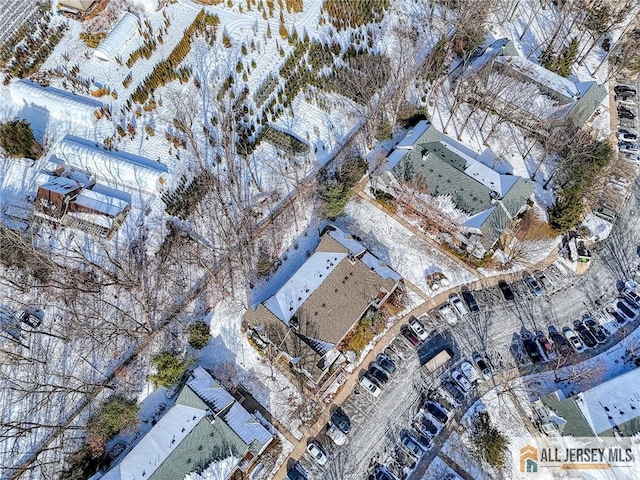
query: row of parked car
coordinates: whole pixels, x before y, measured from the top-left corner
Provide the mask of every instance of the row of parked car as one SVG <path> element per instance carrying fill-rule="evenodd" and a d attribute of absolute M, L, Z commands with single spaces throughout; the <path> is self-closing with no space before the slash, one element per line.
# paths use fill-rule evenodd
<path fill-rule="evenodd" d="M 640 313 L 640 297 L 637 286 L 634 282 L 630 281 L 625 283 L 619 297 L 611 304 L 604 307 L 601 314 L 597 314 L 595 319 L 592 314 L 584 314 L 582 318 L 574 321 L 572 326 L 566 326 L 560 331 L 554 326 L 548 326 L 548 337 L 541 331 L 536 332 L 535 336 L 528 333 L 522 334 L 522 344 L 525 352 L 533 363 L 538 363 L 555 359 L 557 355 L 568 355 L 572 353 L 582 353 L 587 349 L 605 343 L 607 339 L 616 329 L 637 318 Z"/>
<path fill-rule="evenodd" d="M 627 158 L 636 161 L 640 161 L 640 150 L 638 144 L 638 135 L 635 129 L 636 116 L 638 110 L 636 100 L 637 91 L 635 86 L 627 85 L 616 85 L 614 88 L 617 104 L 617 113 L 621 123 L 628 122 L 624 127 L 619 128 L 617 134 L 619 152 L 626 154 Z"/>

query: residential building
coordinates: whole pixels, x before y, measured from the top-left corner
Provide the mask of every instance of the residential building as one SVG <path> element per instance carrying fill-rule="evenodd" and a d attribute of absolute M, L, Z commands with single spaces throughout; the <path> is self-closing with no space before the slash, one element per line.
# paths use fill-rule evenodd
<path fill-rule="evenodd" d="M 570 136 L 578 130 L 590 119 L 607 96 L 606 88 L 594 81 L 575 82 L 550 71 L 522 54 L 511 40 L 504 38 L 495 41 L 467 70 L 461 80 L 460 94 L 465 101 L 479 103 L 481 107 L 496 113 L 529 132 L 547 141 L 560 145 Z"/>
<path fill-rule="evenodd" d="M 68 11 L 72 13 L 83 13 L 88 11 L 95 4 L 97 0 L 58 0 L 58 9 L 65 11 Z"/>
<path fill-rule="evenodd" d="M 340 344 L 370 309 L 378 310 L 397 287 L 402 277 L 373 255 L 355 238 L 334 226 L 328 226 L 322 233 L 319 245 L 299 269 L 271 296 L 248 310 L 245 316 L 245 322 L 256 330 L 259 334 L 276 352 L 274 360 L 284 357 L 295 370 L 305 375 L 311 388 L 317 388 L 325 375 L 336 361 L 344 358 L 339 348 Z"/>
<path fill-rule="evenodd" d="M 478 158 L 496 158 L 488 148 L 480 155 L 439 131 L 427 121 L 421 121 L 410 130 L 389 156 L 383 172 L 376 182 L 376 188 L 381 189 L 394 196 L 398 196 L 409 186 L 414 189 L 434 196 L 449 195 L 459 210 L 472 215 L 459 227 L 465 236 L 457 239 L 465 244 L 467 251 L 480 258 L 490 251 L 513 220 L 526 209 L 528 200 L 534 192 L 533 182 L 518 176 L 499 173 L 482 163 Z"/>
<path fill-rule="evenodd" d="M 559 389 L 539 399 L 550 411 L 548 417 L 553 419 L 559 433 L 564 436 L 585 437 L 597 436 L 606 437 L 620 436 L 627 437 L 640 433 L 640 392 L 629 386 L 640 385 L 640 369 L 635 369 L 608 380 L 594 387 L 577 394 L 566 396 Z"/>
<path fill-rule="evenodd" d="M 122 455 L 111 469 L 99 478 L 103 480 L 182 480 L 188 473 L 202 470 L 213 464 L 217 464 L 225 470 L 217 472 L 216 478 L 228 479 L 239 469 L 246 472 L 273 439 L 273 434 L 252 414 L 248 413 L 203 367 L 196 367 L 174 404 L 132 449 Z"/>
<path fill-rule="evenodd" d="M 113 236 L 127 216 L 131 206 L 123 200 L 85 188 L 81 183 L 76 180 L 62 176 L 56 176 L 37 188 L 34 216 L 54 225 L 60 225 L 79 229 L 109 238 Z"/>

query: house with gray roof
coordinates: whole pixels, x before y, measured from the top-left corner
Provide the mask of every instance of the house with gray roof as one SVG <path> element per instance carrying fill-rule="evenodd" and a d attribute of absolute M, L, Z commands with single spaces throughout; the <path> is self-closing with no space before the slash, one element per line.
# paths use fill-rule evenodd
<path fill-rule="evenodd" d="M 336 360 L 343 357 L 339 345 L 370 309 L 378 309 L 396 289 L 401 278 L 394 270 L 369 252 L 357 239 L 334 226 L 328 226 L 323 233 L 319 244 L 314 253 L 270 296 L 248 309 L 244 319 L 275 351 L 275 359 L 284 357 L 295 370 L 303 374 L 312 388 L 317 387 Z"/>
<path fill-rule="evenodd" d="M 408 132 L 404 140 L 399 143 L 394 152 L 389 155 L 385 168 L 387 177 L 380 187 L 392 195 L 397 195 L 408 184 L 433 196 L 446 195 L 450 196 L 458 208 L 471 216 L 460 226 L 466 237 L 465 241 L 468 251 L 480 258 L 494 247 L 503 231 L 509 226 L 510 222 L 526 209 L 527 203 L 534 190 L 533 182 L 518 176 L 498 173 L 477 159 L 481 157 L 474 151 L 439 131 L 427 121 L 421 121 Z M 490 149 L 482 153 L 483 157 L 494 156 Z M 393 181 L 389 181 L 389 177 L 393 177 Z"/>
<path fill-rule="evenodd" d="M 608 437 L 618 436 L 629 437 L 640 433 L 640 392 L 635 388 L 629 386 L 640 385 L 640 369 L 635 369 L 608 380 L 592 388 L 570 396 L 566 396 L 558 390 L 540 398 L 541 402 L 553 413 L 560 435 L 579 437 L 589 437 L 593 436 Z"/>
<path fill-rule="evenodd" d="M 472 63 L 465 73 L 463 82 L 467 88 L 461 88 L 463 100 L 477 102 L 489 109 L 496 112 L 522 128 L 538 136 L 554 135 L 560 145 L 564 141 L 566 134 L 571 135 L 581 128 L 590 119 L 607 96 L 606 88 L 595 81 L 575 82 L 548 70 L 524 55 L 511 40 L 504 38 L 497 40 L 480 56 Z"/>
<path fill-rule="evenodd" d="M 225 465 L 228 471 L 222 472 L 221 478 L 227 479 L 238 469 L 245 471 L 273 440 L 273 434 L 254 415 L 250 413 L 238 402 L 202 367 L 197 367 L 191 373 L 188 381 L 181 391 L 175 403 L 145 435 L 128 452 L 123 453 L 112 468 L 99 478 L 106 480 L 183 480 L 188 473 L 202 470 L 213 464 Z"/>

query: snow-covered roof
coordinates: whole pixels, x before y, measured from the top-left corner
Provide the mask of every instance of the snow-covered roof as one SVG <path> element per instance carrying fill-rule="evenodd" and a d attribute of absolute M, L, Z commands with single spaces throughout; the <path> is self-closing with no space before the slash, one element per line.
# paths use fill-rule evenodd
<path fill-rule="evenodd" d="M 140 480 L 150 477 L 153 473 L 167 458 L 170 454 L 189 434 L 193 429 L 208 413 L 204 410 L 179 404 L 172 407 L 122 460 L 122 461 L 104 475 L 101 480 Z"/>
<path fill-rule="evenodd" d="M 91 98 L 72 94 L 68 92 L 51 87 L 43 87 L 36 83 L 23 79 L 12 82 L 10 88 L 10 92 L 13 102 L 19 105 L 34 105 L 46 109 L 52 117 L 59 119 L 72 121 L 83 125 L 90 124 L 96 121 L 95 111 L 104 107 L 103 103 Z"/>
<path fill-rule="evenodd" d="M 191 372 L 191 377 L 187 384 L 203 401 L 213 408 L 214 412 L 218 412 L 227 407 L 235 401 L 231 394 L 214 379 L 202 367 L 198 367 Z"/>
<path fill-rule="evenodd" d="M 99 44 L 93 55 L 102 60 L 109 61 L 114 59 L 117 54 L 138 30 L 139 20 L 137 16 L 131 12 L 126 12 L 103 40 Z"/>
<path fill-rule="evenodd" d="M 346 233 L 340 229 L 332 225 L 332 229 L 328 230 L 329 235 L 335 240 L 350 251 L 353 255 L 358 256 L 365 252 L 366 248 L 360 243 L 354 239 L 352 235 Z"/>
<path fill-rule="evenodd" d="M 96 178 L 105 182 L 110 186 L 120 189 L 128 187 L 150 193 L 154 193 L 167 179 L 167 165 L 142 157 L 119 151 L 108 150 L 99 144 L 76 137 L 66 135 L 59 143 L 55 151 L 55 156 L 67 166 L 80 169 L 95 176 Z"/>
<path fill-rule="evenodd" d="M 561 76 L 522 56 L 497 56 L 495 61 L 509 67 L 514 71 L 547 88 L 561 96 L 569 100 L 576 98 L 578 94 L 578 90 L 575 84 L 569 80 Z"/>
<path fill-rule="evenodd" d="M 259 422 L 257 418 L 252 415 L 241 405 L 236 402 L 224 416 L 223 419 L 236 434 L 248 445 L 255 441 L 262 445 L 267 444 L 272 438 L 271 433 Z"/>
<path fill-rule="evenodd" d="M 128 203 L 120 199 L 105 195 L 101 193 L 85 189 L 74 199 L 73 203 L 79 206 L 91 209 L 95 211 L 111 217 L 115 217 L 128 207 Z"/>
<path fill-rule="evenodd" d="M 196 472 L 191 472 L 185 476 L 184 480 L 227 480 L 236 468 L 240 460 L 234 456 L 230 456 L 221 460 L 210 463 L 205 469 L 198 473 Z M 183 479 L 175 479 L 179 480 Z"/>
<path fill-rule="evenodd" d="M 58 3 L 63 6 L 68 7 L 80 11 L 86 11 L 94 4 L 96 0 L 58 0 Z"/>
<path fill-rule="evenodd" d="M 464 227 L 469 228 L 480 229 L 487 219 L 491 214 L 498 206 L 494 206 L 490 208 L 470 217 L 463 225 Z"/>
<path fill-rule="evenodd" d="M 597 386 L 583 392 L 573 397 L 577 406 L 584 416 L 595 434 L 599 434 L 640 416 L 640 392 L 630 387 L 640 385 L 640 369 L 635 369 L 613 378 Z"/>
<path fill-rule="evenodd" d="M 393 168 L 407 155 L 408 151 L 407 149 L 396 149 L 386 158 L 387 167 L 389 170 Z"/>
<path fill-rule="evenodd" d="M 301 306 L 321 284 L 341 261 L 348 256 L 346 253 L 329 252 L 316 252 L 310 257 L 278 291 L 277 293 L 264 302 L 265 307 L 271 311 L 274 315 L 288 325 L 290 320 Z"/>
<path fill-rule="evenodd" d="M 491 190 L 498 193 L 502 198 L 517 181 L 519 177 L 508 175 L 503 175 L 489 167 L 485 165 L 469 155 L 463 148 L 452 142 L 450 138 L 442 134 L 440 143 L 447 149 L 461 158 L 465 161 L 464 173 L 477 181 Z"/>
<path fill-rule="evenodd" d="M 397 144 L 396 149 L 412 149 L 421 136 L 427 131 L 430 126 L 429 122 L 425 120 L 422 120 L 409 130 L 405 136 L 402 141 Z"/>
<path fill-rule="evenodd" d="M 368 252 L 363 255 L 361 259 L 363 263 L 373 270 L 384 279 L 391 278 L 396 281 L 400 281 L 401 276 L 396 272 L 379 259 L 373 255 Z"/>
<path fill-rule="evenodd" d="M 44 184 L 39 187 L 48 191 L 63 195 L 69 192 L 77 189 L 83 187 L 77 181 L 63 177 L 51 177 L 51 179 Z"/>

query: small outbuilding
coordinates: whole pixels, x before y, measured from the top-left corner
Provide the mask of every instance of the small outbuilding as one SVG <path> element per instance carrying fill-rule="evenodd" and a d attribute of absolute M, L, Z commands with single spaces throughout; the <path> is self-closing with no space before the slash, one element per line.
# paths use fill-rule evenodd
<path fill-rule="evenodd" d="M 94 52 L 95 57 L 105 61 L 109 61 L 113 60 L 131 38 L 138 32 L 140 23 L 139 19 L 135 13 L 127 12 L 117 23 L 104 39 L 100 43 Z"/>

